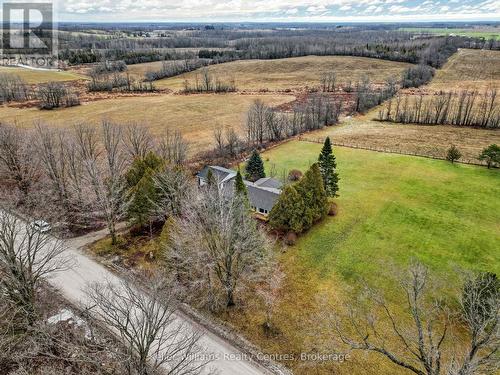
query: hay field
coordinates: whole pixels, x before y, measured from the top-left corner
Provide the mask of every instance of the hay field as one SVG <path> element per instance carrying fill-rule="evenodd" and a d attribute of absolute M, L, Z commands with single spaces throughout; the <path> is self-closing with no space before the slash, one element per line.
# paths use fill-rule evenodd
<path fill-rule="evenodd" d="M 367 115 L 344 120 L 341 125 L 330 127 L 304 135 L 304 139 L 316 141 L 329 135 L 334 142 L 354 147 L 370 148 L 382 151 L 409 153 L 440 158 L 445 158 L 447 150 L 452 144 L 459 148 L 462 154 L 462 161 L 478 162 L 476 159 L 482 149 L 493 143 L 500 144 L 500 131 L 489 129 L 481 129 L 440 125 L 432 126 L 393 124 L 369 120 L 377 116 L 373 111 Z"/>
<path fill-rule="evenodd" d="M 161 69 L 164 62 L 165 61 L 155 61 L 153 62 L 127 65 L 127 69 L 126 72 L 127 72 L 133 77 L 139 80 L 143 80 L 145 77 L 145 73 L 149 71 L 156 71 Z"/>
<path fill-rule="evenodd" d="M 321 76 L 325 73 L 333 71 L 337 73 L 337 79 L 339 83 L 353 82 L 366 75 L 376 82 L 382 82 L 389 77 L 399 77 L 404 69 L 408 68 L 411 64 L 361 57 L 339 56 L 307 56 L 301 57 L 270 60 L 243 60 L 209 66 L 208 70 L 222 80 L 234 79 L 238 90 L 246 90 L 251 91 L 268 90 L 272 91 L 292 89 L 302 90 L 307 86 L 311 87 L 319 86 Z M 170 78 L 156 81 L 155 85 L 160 88 L 168 88 L 174 90 L 181 90 L 186 79 L 193 83 L 196 75 L 200 71 L 196 71 Z"/>
<path fill-rule="evenodd" d="M 468 88 L 481 90 L 489 86 L 500 88 L 500 51 L 482 50 L 460 49 L 457 53 L 450 57 L 447 63 L 440 69 L 436 71 L 436 75 L 428 86 L 429 89 L 438 90 L 463 89 Z"/>
<path fill-rule="evenodd" d="M 33 84 L 44 83 L 52 81 L 73 81 L 75 80 L 84 79 L 84 77 L 80 75 L 71 72 L 63 71 L 57 71 L 35 70 L 19 67 L 12 67 L 0 66 L 0 74 L 5 73 L 13 74 L 18 76 L 22 78 L 25 82 L 29 84 Z"/>
<path fill-rule="evenodd" d="M 214 126 L 219 125 L 233 127 L 239 129 L 244 120 L 247 111 L 254 100 L 259 99 L 270 105 L 277 105 L 294 100 L 292 95 L 245 95 L 231 94 L 225 95 L 206 94 L 202 95 L 170 95 L 144 96 L 103 100 L 85 103 L 80 106 L 49 111 L 42 111 L 36 108 L 28 108 L 22 109 L 4 106 L 0 107 L 0 119 L 7 123 L 15 123 L 21 126 L 32 126 L 34 122 L 38 121 L 55 126 L 67 127 L 77 122 L 99 123 L 103 118 L 120 123 L 138 122 L 148 127 L 154 135 L 162 136 L 168 129 L 175 130 L 180 130 L 192 144 L 192 153 L 207 149 L 211 146 Z"/>

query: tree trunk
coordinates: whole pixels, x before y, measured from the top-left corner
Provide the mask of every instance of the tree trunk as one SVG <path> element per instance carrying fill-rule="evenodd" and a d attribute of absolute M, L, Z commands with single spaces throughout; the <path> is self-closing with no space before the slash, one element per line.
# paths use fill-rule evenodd
<path fill-rule="evenodd" d="M 227 292 L 227 307 L 230 308 L 234 306 L 235 306 L 233 290 L 231 287 Z"/>

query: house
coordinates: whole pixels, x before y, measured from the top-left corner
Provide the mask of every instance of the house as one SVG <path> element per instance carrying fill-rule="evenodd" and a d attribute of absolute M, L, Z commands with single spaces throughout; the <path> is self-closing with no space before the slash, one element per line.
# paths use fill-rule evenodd
<path fill-rule="evenodd" d="M 244 183 L 247 189 L 250 204 L 253 210 L 263 215 L 267 216 L 277 201 L 281 193 L 282 183 L 274 178 L 266 177 L 253 182 L 244 180 Z M 234 183 L 237 172 L 233 170 L 217 166 L 207 166 L 197 174 L 198 182 L 198 186 L 204 186 L 207 182 L 208 171 L 211 170 L 213 177 L 221 187 L 230 193 L 234 192 Z"/>

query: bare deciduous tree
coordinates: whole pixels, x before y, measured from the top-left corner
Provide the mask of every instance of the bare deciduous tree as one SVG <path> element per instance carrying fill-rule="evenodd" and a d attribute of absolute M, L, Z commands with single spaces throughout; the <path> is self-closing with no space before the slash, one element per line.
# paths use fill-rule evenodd
<path fill-rule="evenodd" d="M 85 176 L 92 188 L 95 198 L 94 202 L 98 210 L 103 214 L 110 234 L 112 239 L 112 244 L 116 244 L 116 226 L 118 222 L 124 214 L 126 201 L 125 196 L 125 192 L 126 188 L 123 176 L 123 172 L 126 165 L 126 159 L 122 147 L 122 140 L 121 127 L 104 120 L 101 126 L 101 139 L 93 127 L 82 125 L 75 127 L 76 141 L 79 153 L 85 172 Z"/>
<path fill-rule="evenodd" d="M 366 297 L 376 304 L 370 308 L 372 312 L 366 313 L 362 307 L 363 302 L 358 302 L 357 307 L 349 307 L 345 317 L 333 316 L 334 328 L 340 340 L 354 350 L 361 350 L 379 353 L 393 363 L 418 375 L 438 375 L 444 373 L 466 375 L 481 373 L 487 368 L 498 367 L 499 331 L 498 327 L 500 299 L 498 289 L 488 301 L 488 314 L 484 314 L 486 304 L 478 302 L 482 289 L 477 287 L 478 281 L 470 281 L 466 285 L 462 299 L 462 316 L 470 336 L 469 344 L 462 342 L 454 347 L 470 347 L 462 357 L 454 355 L 449 364 L 443 361 L 451 356 L 446 349 L 445 340 L 456 323 L 451 324 L 452 313 L 439 301 L 428 303 L 428 269 L 421 264 L 417 263 L 410 267 L 407 278 L 402 279 L 401 284 L 411 325 L 403 323 L 404 319 L 391 309 L 380 293 L 370 290 Z M 391 334 L 385 333 L 381 326 L 390 327 Z"/>
<path fill-rule="evenodd" d="M 181 165 L 186 161 L 189 145 L 187 141 L 185 141 L 181 133 L 177 130 L 173 132 L 167 130 L 166 134 L 160 142 L 158 146 L 158 154 L 170 164 Z"/>
<path fill-rule="evenodd" d="M 278 262 L 274 261 L 269 264 L 268 270 L 266 272 L 265 281 L 257 291 L 257 293 L 264 303 L 266 320 L 263 325 L 266 334 L 272 333 L 274 327 L 273 324 L 273 317 L 276 304 L 279 299 L 285 276 Z"/>
<path fill-rule="evenodd" d="M 495 274 L 487 273 L 483 273 L 476 276 L 470 276 L 465 280 L 461 301 L 462 317 L 468 329 L 470 337 L 470 344 L 465 353 L 453 360 L 449 373 L 459 375 L 469 375 L 479 373 L 494 373 L 500 369 L 500 360 L 498 351 L 500 347 L 500 283 Z"/>
<path fill-rule="evenodd" d="M 166 252 L 174 266 L 180 280 L 192 283 L 204 297 L 209 296 L 208 300 L 203 301 L 212 307 L 218 303 L 218 296 L 223 295 L 224 304 L 228 307 L 235 305 L 235 294 L 248 283 L 261 277 L 261 270 L 266 261 L 268 254 L 268 245 L 265 235 L 258 229 L 254 220 L 250 217 L 246 200 L 238 195 L 232 196 L 232 186 L 227 190 L 215 184 L 206 187 L 185 211 L 183 217 L 177 222 L 176 229 L 172 234 L 171 248 Z"/>
<path fill-rule="evenodd" d="M 42 278 L 48 277 L 52 274 L 69 266 L 69 261 L 63 254 L 65 248 L 62 242 L 40 232 L 32 225 L 23 222 L 8 210 L 1 210 L 0 215 L 0 289 L 3 295 L 14 305 L 18 307 L 30 325 L 36 320 L 36 299 Z"/>
<path fill-rule="evenodd" d="M 31 186 L 39 179 L 38 162 L 37 158 L 32 148 L 33 142 L 33 136 L 31 132 L 22 131 L 12 126 L 0 124 L 0 162 L 3 166 L 9 179 L 15 182 L 16 186 L 22 194 L 24 199 L 28 196 Z"/>
<path fill-rule="evenodd" d="M 125 127 L 124 135 L 123 139 L 125 144 L 125 148 L 131 159 L 141 158 L 142 160 L 148 152 L 152 150 L 153 143 L 153 139 L 149 131 L 146 126 L 142 124 L 132 123 Z"/>
<path fill-rule="evenodd" d="M 188 200 L 192 198 L 193 194 L 193 186 L 189 177 L 184 170 L 178 167 L 167 167 L 159 173 L 157 173 L 153 178 L 156 191 L 156 200 L 152 202 L 156 216 L 162 219 L 165 219 L 170 216 L 180 216 L 187 205 Z"/>
<path fill-rule="evenodd" d="M 167 374 L 176 375 L 191 375 L 200 374 L 209 362 L 202 357 L 203 350 L 199 343 L 201 333 L 193 330 L 177 318 L 176 313 L 179 303 L 175 285 L 172 281 L 156 277 L 148 283 L 147 293 L 142 292 L 135 288 L 131 280 L 124 280 L 118 283 L 109 282 L 91 285 L 88 290 L 88 295 L 93 304 L 92 310 L 96 316 L 117 332 L 126 345 L 130 358 L 131 368 L 129 374 L 135 371 L 140 375 L 146 375 L 156 373 L 160 368 L 165 369 Z"/>

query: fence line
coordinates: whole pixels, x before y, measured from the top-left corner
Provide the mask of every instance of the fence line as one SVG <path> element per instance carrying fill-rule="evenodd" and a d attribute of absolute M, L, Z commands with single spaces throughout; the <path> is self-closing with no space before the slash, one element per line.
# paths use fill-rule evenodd
<path fill-rule="evenodd" d="M 331 140 L 332 145 L 343 147 L 373 151 L 377 152 L 388 153 L 420 157 L 437 160 L 446 160 L 446 158 L 437 156 L 421 154 L 421 153 L 399 150 L 378 148 L 367 146 L 357 145 L 339 142 Z M 454 162 L 464 164 L 482 166 L 486 166 L 486 164 L 476 159 L 461 159 Z M 299 136 L 296 138 L 300 141 L 322 144 L 324 143 L 324 138 L 320 138 L 314 139 Z"/>

